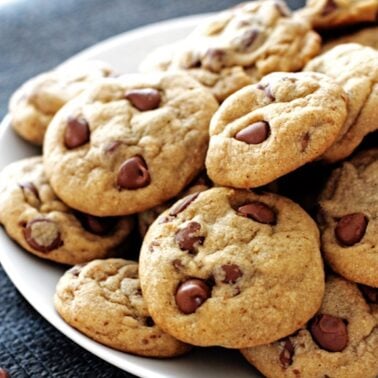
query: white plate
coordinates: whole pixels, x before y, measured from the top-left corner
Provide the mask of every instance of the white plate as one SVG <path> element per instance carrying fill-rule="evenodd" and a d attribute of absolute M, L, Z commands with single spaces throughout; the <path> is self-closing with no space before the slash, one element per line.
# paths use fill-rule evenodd
<path fill-rule="evenodd" d="M 219 348 L 197 349 L 187 356 L 169 360 L 157 360 L 138 357 L 116 351 L 95 342 L 68 326 L 55 312 L 52 299 L 57 281 L 64 272 L 63 268 L 54 264 L 39 259 L 25 252 L 9 239 L 1 227 L 0 232 L 0 259 L 3 266 L 10 278 L 21 293 L 38 312 L 62 333 L 87 350 L 117 367 L 141 377 L 163 378 L 191 378 L 195 377 L 218 378 L 234 376 L 240 378 L 251 378 L 260 376 L 244 360 L 238 351 L 230 351 Z M 70 60 L 84 59 L 99 59 L 109 62 L 119 73 L 135 72 L 140 62 L 149 51 L 162 44 L 173 42 L 185 36 L 204 15 L 177 19 L 152 25 L 119 35 L 96 45 L 71 58 Z M 15 135 L 9 125 L 9 120 L 7 116 L 0 126 L 0 169 L 11 162 L 40 153 L 39 149 L 31 146 Z"/>

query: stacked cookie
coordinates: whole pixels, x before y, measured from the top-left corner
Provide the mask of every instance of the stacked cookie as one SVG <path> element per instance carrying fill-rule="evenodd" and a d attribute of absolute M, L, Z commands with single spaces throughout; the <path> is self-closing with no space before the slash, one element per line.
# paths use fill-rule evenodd
<path fill-rule="evenodd" d="M 309 1 L 307 8 L 294 14 L 279 0 L 262 0 L 242 4 L 212 17 L 175 46 L 163 46 L 142 63 L 144 73 L 113 77 L 108 70 L 67 81 L 63 70 L 76 71 L 75 66 L 64 67 L 28 82 L 11 100 L 10 110 L 15 130 L 31 141 L 43 140 L 43 155 L 11 164 L 2 171 L 0 183 L 0 221 L 10 236 L 29 252 L 46 259 L 75 266 L 65 273 L 58 284 L 54 303 L 61 317 L 94 340 L 126 352 L 151 357 L 171 357 L 189 352 L 192 346 L 219 346 L 241 350 L 246 359 L 268 377 L 376 377 L 378 373 L 378 259 L 377 228 L 378 148 L 365 149 L 359 145 L 373 142 L 378 122 L 378 56 L 375 26 L 321 46 L 319 34 L 313 30 L 370 20 L 377 14 L 378 2 Z M 137 262 L 130 260 L 135 242 L 130 237 L 133 220 L 138 221 L 132 237 L 140 239 Z M 320 178 L 312 187 L 314 169 Z M 64 91 L 57 90 L 61 82 Z"/>

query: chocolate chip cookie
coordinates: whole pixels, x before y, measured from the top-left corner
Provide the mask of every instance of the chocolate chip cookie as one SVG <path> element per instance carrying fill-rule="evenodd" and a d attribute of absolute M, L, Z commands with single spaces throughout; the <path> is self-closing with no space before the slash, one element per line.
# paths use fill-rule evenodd
<path fill-rule="evenodd" d="M 104 77 L 111 76 L 113 72 L 109 65 L 98 61 L 90 61 L 79 63 L 71 63 L 56 69 L 39 75 L 31 79 L 21 86 L 12 96 L 9 105 L 9 112 L 11 116 L 11 123 L 15 131 L 22 137 L 28 141 L 38 145 L 42 145 L 46 129 L 52 118 L 63 105 L 86 89 L 91 84 Z"/>
<path fill-rule="evenodd" d="M 186 73 L 167 72 L 147 75 L 127 75 L 117 78 L 104 79 L 81 96 L 73 100 L 58 113 L 51 123 L 45 138 L 44 157 L 46 172 L 56 193 L 71 207 L 90 214 L 100 216 L 108 216 L 132 214 L 154 207 L 177 195 L 202 169 L 208 144 L 208 129 L 210 120 L 219 105 L 211 94 Z"/>
<path fill-rule="evenodd" d="M 322 248 L 325 257 L 335 271 L 350 280 L 378 288 L 378 236 L 378 148 L 363 153 L 349 162 L 345 162 L 342 167 L 335 170 L 331 176 L 320 198 L 320 209 L 319 224 L 321 231 Z"/>
<path fill-rule="evenodd" d="M 327 280 L 324 299 L 321 308 L 313 319 L 304 327 L 292 335 L 272 344 L 242 350 L 243 355 L 268 378 L 287 377 L 321 377 L 344 378 L 376 378 L 378 373 L 378 321 L 372 315 L 366 302 L 356 286 L 352 283 L 337 277 L 331 277 Z"/>
<path fill-rule="evenodd" d="M 4 168 L 0 175 L 0 223 L 4 225 L 8 235 L 29 252 L 42 258 L 57 262 L 71 265 L 109 256 L 113 254 L 115 248 L 125 240 L 132 228 L 132 221 L 126 217 L 120 218 L 109 217 L 101 218 L 74 211 L 65 205 L 54 193 L 43 171 L 42 157 L 34 157 L 15 162 Z"/>
<path fill-rule="evenodd" d="M 141 292 L 138 275 L 138 266 L 137 262 L 120 259 L 108 259 L 106 260 L 95 260 L 83 266 L 78 265 L 67 271 L 58 283 L 54 300 L 56 309 L 66 322 L 91 338 L 112 348 L 137 355 L 160 358 L 178 356 L 191 350 L 189 346 L 177 340 L 160 330 L 155 324 L 149 314 Z"/>
<path fill-rule="evenodd" d="M 238 348 L 268 343 L 290 334 L 307 322 L 319 308 L 324 292 L 324 273 L 320 255 L 318 229 L 312 220 L 300 207 L 289 200 L 277 195 L 265 193 L 260 195 L 250 192 L 224 188 L 214 188 L 185 198 L 159 216 L 149 229 L 143 243 L 140 259 L 140 276 L 142 290 L 150 312 L 158 326 L 175 337 L 191 344 L 203 346 L 216 345 L 232 348 Z"/>
<path fill-rule="evenodd" d="M 331 40 L 322 46 L 322 52 L 325 52 L 333 48 L 338 45 L 349 43 L 357 43 L 378 50 L 378 27 L 369 27 L 371 28 L 366 28 L 354 33 Z"/>
<path fill-rule="evenodd" d="M 211 121 L 210 130 L 210 143 L 206 160 L 207 173 L 216 184 L 241 188 L 249 188 L 264 185 L 290 172 L 322 155 L 334 142 L 345 122 L 347 97 L 341 87 L 331 79 L 324 75 L 305 73 L 273 73 L 263 78 L 258 84 L 246 87 L 229 97 L 221 106 Z"/>
<path fill-rule="evenodd" d="M 305 69 L 308 71 L 316 71 L 327 75 L 335 79 L 344 89 L 348 96 L 348 117 L 335 143 L 323 154 L 322 158 L 329 162 L 334 162 L 348 157 L 361 142 L 365 135 L 378 129 L 378 125 L 376 121 L 378 117 L 378 51 L 371 48 L 356 44 L 351 43 L 337 46 L 331 50 L 309 62 Z"/>
<path fill-rule="evenodd" d="M 299 71 L 309 59 L 317 54 L 320 48 L 320 37 L 312 30 L 307 22 L 293 16 L 289 9 L 283 1 L 277 0 L 260 1 L 246 2 L 220 13 L 199 25 L 186 39 L 177 44 L 162 48 L 148 57 L 142 65 L 142 69 L 182 69 L 186 70 L 204 85 L 210 89 L 219 101 L 223 101 L 228 96 L 242 87 L 257 81 L 263 76 L 274 71 Z"/>
<path fill-rule="evenodd" d="M 306 7 L 298 11 L 297 14 L 300 18 L 308 19 L 315 28 L 320 29 L 328 29 L 340 26 L 354 24 L 364 22 L 375 22 L 378 18 L 378 0 L 307 0 Z"/>

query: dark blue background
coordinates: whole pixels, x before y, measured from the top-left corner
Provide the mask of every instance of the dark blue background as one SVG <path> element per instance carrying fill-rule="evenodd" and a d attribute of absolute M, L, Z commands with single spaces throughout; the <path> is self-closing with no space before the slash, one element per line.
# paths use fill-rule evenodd
<path fill-rule="evenodd" d="M 109 37 L 145 24 L 176 17 L 218 10 L 237 4 L 241 0 L 78 0 L 13 0 L 0 6 L 0 118 L 6 114 L 9 97 L 14 90 L 27 79 L 36 74 L 52 68 L 79 51 Z M 42 319 L 19 294 L 0 267 L 0 367 L 6 367 L 15 378 L 34 377 L 91 378 L 114 377 L 130 377 L 132 376 L 105 363 L 77 346 Z M 292 9 L 303 4 L 304 0 L 287 0 Z"/>

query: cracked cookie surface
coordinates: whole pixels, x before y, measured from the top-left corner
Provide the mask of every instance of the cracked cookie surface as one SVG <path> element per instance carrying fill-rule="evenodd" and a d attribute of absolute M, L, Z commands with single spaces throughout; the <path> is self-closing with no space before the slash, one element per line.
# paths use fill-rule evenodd
<path fill-rule="evenodd" d="M 319 308 L 324 290 L 324 274 L 320 254 L 318 229 L 310 217 L 298 206 L 289 200 L 273 194 L 258 195 L 250 192 L 223 188 L 215 188 L 184 198 L 160 216 L 149 229 L 143 243 L 140 259 L 140 275 L 142 290 L 152 317 L 161 328 L 175 337 L 191 344 L 205 346 L 216 345 L 232 348 L 238 348 L 267 343 L 289 334 L 302 326 Z"/>
<path fill-rule="evenodd" d="M 350 280 L 371 286 L 378 287 L 378 237 L 378 149 L 372 149 L 362 153 L 333 172 L 320 198 L 320 209 L 319 224 L 321 231 L 322 250 L 326 259 L 335 271 Z"/>
<path fill-rule="evenodd" d="M 334 142 L 345 122 L 347 101 L 346 94 L 336 82 L 323 74 L 307 73 L 274 73 L 266 76 L 257 84 L 243 88 L 228 98 L 220 107 L 212 119 L 210 126 L 210 142 L 206 160 L 207 174 L 216 184 L 241 188 L 248 188 L 262 186 L 292 171 L 322 155 Z"/>
<path fill-rule="evenodd" d="M 294 18 L 284 2 L 276 0 L 247 2 L 222 12 L 199 25 L 188 37 L 179 43 L 161 48 L 149 56 L 142 64 L 142 70 L 167 69 L 184 69 L 204 85 L 210 89 L 219 101 L 223 101 L 228 96 L 239 89 L 258 80 L 263 76 L 274 71 L 296 71 L 301 69 L 309 59 L 317 54 L 320 48 L 320 37 L 310 29 L 308 23 L 298 18 Z"/>
<path fill-rule="evenodd" d="M 114 71 L 106 64 L 99 61 L 87 61 L 89 62 L 74 63 L 68 64 L 51 71 L 41 74 L 29 80 L 16 91 L 11 98 L 9 105 L 9 112 L 11 116 L 11 122 L 12 126 L 18 134 L 28 141 L 38 145 L 42 145 L 45 133 L 48 126 L 53 117 L 62 106 L 70 100 L 78 95 L 99 79 L 112 75 Z"/>
<path fill-rule="evenodd" d="M 46 135 L 44 150 L 44 161 L 47 174 L 55 191 L 68 204 L 74 208 L 94 215 L 103 216 L 131 214 L 149 209 L 177 195 L 202 169 L 208 143 L 208 128 L 210 120 L 218 105 L 213 96 L 186 73 L 171 73 L 167 72 L 148 75 L 127 75 L 114 79 L 105 79 L 96 86 L 65 106 L 53 120 Z"/>
<path fill-rule="evenodd" d="M 378 129 L 376 119 L 378 119 L 378 51 L 371 48 L 351 43 L 338 46 L 311 61 L 305 68 L 306 71 L 313 71 L 323 73 L 335 79 L 344 89 L 348 97 L 348 117 L 341 131 L 334 144 L 323 154 L 322 158 L 329 162 L 334 162 L 348 157 L 361 142 L 365 135 Z"/>
<path fill-rule="evenodd" d="M 125 217 L 119 218 L 100 218 L 77 212 L 67 206 L 56 196 L 45 175 L 43 168 L 42 157 L 34 157 L 15 162 L 4 168 L 0 175 L 0 223 L 4 225 L 7 234 L 26 250 L 39 257 L 61 263 L 72 265 L 89 261 L 98 258 L 103 258 L 114 254 L 114 249 L 124 241 L 132 229 L 132 220 Z"/>
<path fill-rule="evenodd" d="M 321 377 L 344 378 L 375 378 L 378 373 L 378 324 L 377 319 L 373 317 L 368 305 L 355 284 L 338 277 L 329 277 L 326 283 L 325 296 L 321 307 L 317 314 L 306 326 L 289 337 L 269 345 L 245 349 L 241 351 L 247 360 L 263 373 L 267 378 L 288 377 L 303 377 L 310 378 Z"/>
<path fill-rule="evenodd" d="M 296 12 L 298 17 L 308 19 L 313 26 L 318 29 L 328 29 L 345 25 L 350 25 L 363 22 L 375 22 L 378 18 L 378 0 L 307 0 L 306 7 Z"/>
<path fill-rule="evenodd" d="M 138 275 L 138 266 L 137 262 L 120 259 L 94 260 L 83 266 L 76 266 L 66 272 L 58 283 L 54 300 L 55 306 L 58 312 L 67 323 L 94 340 L 118 350 L 142 356 L 165 358 L 183 354 L 189 351 L 190 347 L 163 332 L 155 325 L 148 312 L 140 287 Z"/>

